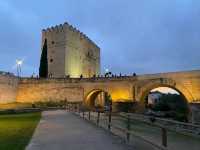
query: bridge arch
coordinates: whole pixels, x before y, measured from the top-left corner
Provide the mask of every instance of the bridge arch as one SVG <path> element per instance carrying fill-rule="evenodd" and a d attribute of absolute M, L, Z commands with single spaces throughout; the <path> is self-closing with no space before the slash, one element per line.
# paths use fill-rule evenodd
<path fill-rule="evenodd" d="M 180 83 L 178 83 L 171 79 L 165 78 L 158 78 L 160 79 L 152 80 L 151 80 L 144 84 L 139 91 L 137 97 L 138 100 L 142 102 L 146 99 L 145 98 L 151 90 L 156 88 L 163 87 L 167 87 L 173 89 L 179 93 L 180 93 L 180 94 L 188 103 L 194 100 L 193 96 L 187 88 Z"/>
<path fill-rule="evenodd" d="M 94 89 L 90 91 L 86 94 L 86 95 L 84 99 L 84 103 L 88 106 L 90 107 L 94 107 L 95 105 L 95 101 L 97 98 L 99 94 L 100 96 L 101 92 L 103 95 L 108 94 L 110 93 L 105 90 L 101 89 Z M 104 101 L 101 102 L 101 106 L 103 106 L 105 102 L 104 100 L 106 99 L 101 99 Z"/>
<path fill-rule="evenodd" d="M 144 84 L 143 82 L 143 86 L 139 89 L 137 97 L 139 101 L 140 107 L 140 111 L 143 112 L 145 108 L 145 99 L 148 95 L 151 90 L 156 88 L 163 87 L 167 87 L 173 89 L 178 92 L 184 101 L 188 110 L 187 118 L 190 120 L 192 115 L 191 111 L 191 107 L 190 107 L 189 103 L 194 100 L 193 96 L 192 95 L 188 89 L 180 83 L 174 81 L 174 80 L 166 78 L 162 78 L 158 79 L 150 80 Z"/>

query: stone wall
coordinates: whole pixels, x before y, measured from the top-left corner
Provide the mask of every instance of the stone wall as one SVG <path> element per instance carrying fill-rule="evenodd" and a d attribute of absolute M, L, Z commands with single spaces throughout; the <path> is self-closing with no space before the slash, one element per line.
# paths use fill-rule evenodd
<path fill-rule="evenodd" d="M 19 102 L 28 102 L 45 101 L 56 100 L 54 101 L 67 100 L 73 102 L 83 102 L 89 94 L 93 93 L 94 92 L 98 89 L 102 91 L 108 92 L 112 97 L 113 101 L 130 101 L 132 98 L 132 84 L 130 81 L 133 79 L 127 80 L 119 80 L 121 81 L 114 79 L 103 79 L 105 78 L 99 79 L 78 79 L 74 78 L 58 79 L 32 79 L 29 78 L 25 79 L 21 79 L 20 82 L 18 89 L 17 99 L 15 99 Z"/>
<path fill-rule="evenodd" d="M 191 103 L 190 106 L 191 106 L 190 109 L 191 107 L 192 117 L 192 122 L 196 124 L 200 124 L 200 103 Z"/>
<path fill-rule="evenodd" d="M 78 85 L 73 83 L 69 84 L 68 85 L 68 81 L 56 79 L 52 79 L 47 80 L 43 79 L 21 79 L 18 88 L 18 92 L 16 100 L 17 102 L 28 103 L 32 103 L 40 101 L 46 102 L 44 101 L 57 101 L 66 100 L 70 102 L 79 102 L 83 100 L 83 88 Z"/>
<path fill-rule="evenodd" d="M 195 70 L 193 71 L 172 72 L 168 73 L 150 74 L 138 76 L 138 87 L 141 87 L 137 90 L 141 92 L 136 92 L 139 93 L 145 93 L 145 91 L 148 91 L 148 88 L 155 88 L 163 85 L 164 86 L 168 86 L 178 91 L 185 96 L 189 103 L 190 102 L 200 102 L 200 71 L 198 70 Z M 140 100 L 142 99 L 140 95 L 141 94 L 138 94 L 138 98 L 136 98 Z"/>
<path fill-rule="evenodd" d="M 82 78 L 84 79 L 76 78 L 57 78 L 43 79 L 21 78 L 19 82 L 16 77 L 9 75 L 0 75 L 0 103 L 5 103 L 17 101 L 18 102 L 26 102 L 45 101 L 56 100 L 54 101 L 66 100 L 76 102 L 85 101 L 83 102 L 89 103 L 92 99 L 93 95 L 102 91 L 107 93 L 111 95 L 113 102 L 122 102 L 133 101 L 137 100 L 142 101 L 142 95 L 145 95 L 146 91 L 151 90 L 149 87 L 151 88 L 155 86 L 162 86 L 163 84 L 179 90 L 187 99 L 189 103 L 193 102 L 197 103 L 200 98 L 200 71 L 189 71 L 187 72 L 176 73 L 172 73 L 162 74 L 149 75 L 135 76 L 123 77 L 103 78 Z M 17 96 L 15 95 L 17 91 Z"/>
<path fill-rule="evenodd" d="M 80 77 L 81 73 L 84 77 L 92 77 L 94 74 L 97 75 L 100 73 L 100 48 L 84 34 L 72 26 L 67 23 L 57 26 L 53 27 L 43 30 L 42 35 L 42 47 L 45 40 L 46 39 L 47 39 L 48 47 L 48 69 L 49 75 L 51 75 L 54 77 L 64 77 L 65 75 L 69 75 L 72 77 Z"/>
<path fill-rule="evenodd" d="M 42 46 L 41 44 L 42 48 L 45 40 L 46 38 L 47 42 L 47 46 L 48 68 L 48 72 L 49 76 L 51 74 L 55 77 L 64 77 L 65 75 L 65 51 L 66 41 L 66 37 L 64 29 L 62 30 L 57 30 L 57 28 L 50 28 L 52 29 L 43 30 L 42 35 Z"/>
<path fill-rule="evenodd" d="M 16 96 L 18 85 L 18 80 L 15 76 L 11 75 L 7 74 L 9 75 L 1 75 L 0 73 L 0 104 L 2 104 L 11 103 L 16 101 Z"/>
<path fill-rule="evenodd" d="M 59 78 L 45 79 L 31 79 L 29 78 L 25 79 L 21 79 L 18 90 L 17 101 L 23 102 L 26 101 L 26 102 L 56 100 L 63 100 L 67 99 L 73 101 L 86 101 L 90 103 L 92 97 L 101 91 L 108 92 L 106 93 L 110 94 L 114 102 L 127 101 L 143 101 L 147 93 L 153 88 L 165 86 L 173 88 L 179 91 L 186 98 L 189 103 L 193 102 L 197 102 L 200 98 L 200 71 L 187 71 L 189 72 L 169 73 L 163 74 L 147 75 L 124 77 L 102 78 L 88 78 L 83 79 L 77 78 L 65 78 L 57 79 Z"/>
<path fill-rule="evenodd" d="M 66 28 L 66 35 L 67 39 L 66 48 L 65 68 L 65 72 L 66 74 L 68 73 L 73 75 L 73 77 L 80 77 L 81 73 L 83 76 L 84 77 L 92 77 L 94 74 L 97 75 L 100 73 L 100 48 L 85 35 L 81 33 L 75 28 L 71 27 L 72 28 Z"/>

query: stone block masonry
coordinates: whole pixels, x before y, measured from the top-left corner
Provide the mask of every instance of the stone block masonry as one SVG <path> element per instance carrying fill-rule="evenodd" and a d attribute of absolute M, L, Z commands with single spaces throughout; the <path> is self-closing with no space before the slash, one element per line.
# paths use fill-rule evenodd
<path fill-rule="evenodd" d="M 3 104 L 15 102 L 28 103 L 32 103 L 40 101 L 55 101 L 66 100 L 69 102 L 82 102 L 87 105 L 93 104 L 98 93 L 102 92 L 107 92 L 111 97 L 113 102 L 144 102 L 145 98 L 151 89 L 158 87 L 170 87 L 180 92 L 186 99 L 188 103 L 200 103 L 200 70 L 195 71 L 191 71 L 168 73 L 157 74 L 147 75 L 129 76 L 123 77 L 101 78 L 51 78 L 47 79 L 27 78 L 18 78 L 12 75 L 0 75 L 0 104 Z M 193 122 L 198 122 L 199 114 L 199 109 L 198 111 L 191 106 L 191 111 L 193 115 Z"/>
<path fill-rule="evenodd" d="M 16 97 L 17 102 L 26 103 L 42 102 L 53 101 L 57 101 L 66 100 L 69 102 L 79 102 L 83 101 L 83 88 L 78 85 L 71 83 L 73 84 L 66 83 L 64 79 L 61 83 L 59 80 L 60 79 L 52 79 L 48 80 L 42 79 L 21 79 L 19 84 L 17 98 Z"/>
<path fill-rule="evenodd" d="M 69 75 L 71 77 L 79 77 L 83 74 L 83 77 L 91 77 L 94 75 L 99 75 L 100 73 L 100 48 L 84 34 L 72 26 L 67 23 L 65 23 L 54 27 L 48 28 L 42 31 L 42 47 L 46 38 L 47 42 L 48 52 L 48 72 L 49 76 L 55 77 L 57 78 L 64 77 Z"/>
<path fill-rule="evenodd" d="M 0 74 L 0 104 L 4 104 L 11 103 L 16 101 L 16 98 L 18 86 L 18 78 L 14 76 L 9 74 L 5 75 Z"/>
<path fill-rule="evenodd" d="M 55 101 L 68 99 L 68 101 L 77 102 L 81 101 L 87 103 L 94 101 L 95 95 L 102 91 L 110 94 L 114 102 L 133 101 L 143 101 L 145 97 L 151 89 L 158 87 L 170 87 L 180 92 L 186 99 L 190 103 L 198 103 L 200 99 L 200 71 L 196 70 L 197 71 L 192 71 L 169 73 L 158 74 L 150 75 L 143 75 L 124 77 L 102 78 L 60 78 L 39 79 L 33 78 L 21 78 L 20 80 L 16 77 L 12 75 L 0 75 L 0 103 L 6 103 L 18 101 L 19 102 L 29 102 L 31 103 L 37 101 L 47 101 L 51 100 Z"/>

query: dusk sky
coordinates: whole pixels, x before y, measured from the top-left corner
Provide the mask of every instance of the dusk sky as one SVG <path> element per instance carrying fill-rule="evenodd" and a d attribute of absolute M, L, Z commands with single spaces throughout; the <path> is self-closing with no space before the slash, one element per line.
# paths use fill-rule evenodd
<path fill-rule="evenodd" d="M 39 65 L 41 41 L 41 29 L 53 26 L 67 22 L 71 24 L 87 35 L 91 39 L 101 48 L 101 69 L 102 73 L 107 67 L 111 72 L 127 74 L 135 72 L 139 74 L 166 72 L 188 70 L 200 69 L 200 0 L 102 0 L 98 1 L 92 0 L 31 0 L 0 0 L 0 71 L 16 72 L 15 61 L 17 58 L 24 59 L 24 63 L 22 67 L 23 76 L 30 76 L 33 72 L 37 73 Z"/>

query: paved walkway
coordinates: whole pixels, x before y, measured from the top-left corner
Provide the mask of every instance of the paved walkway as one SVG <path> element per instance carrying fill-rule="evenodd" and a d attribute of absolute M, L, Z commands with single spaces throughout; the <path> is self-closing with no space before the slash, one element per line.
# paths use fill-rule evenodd
<path fill-rule="evenodd" d="M 126 145 L 122 143 L 120 139 L 100 128 L 99 128 L 92 124 L 79 118 L 79 117 L 65 111 L 64 111 L 58 110 L 60 111 L 49 111 L 43 112 L 41 121 L 40 122 L 37 128 L 30 143 L 27 147 L 26 150 L 127 150 L 132 149 Z"/>

